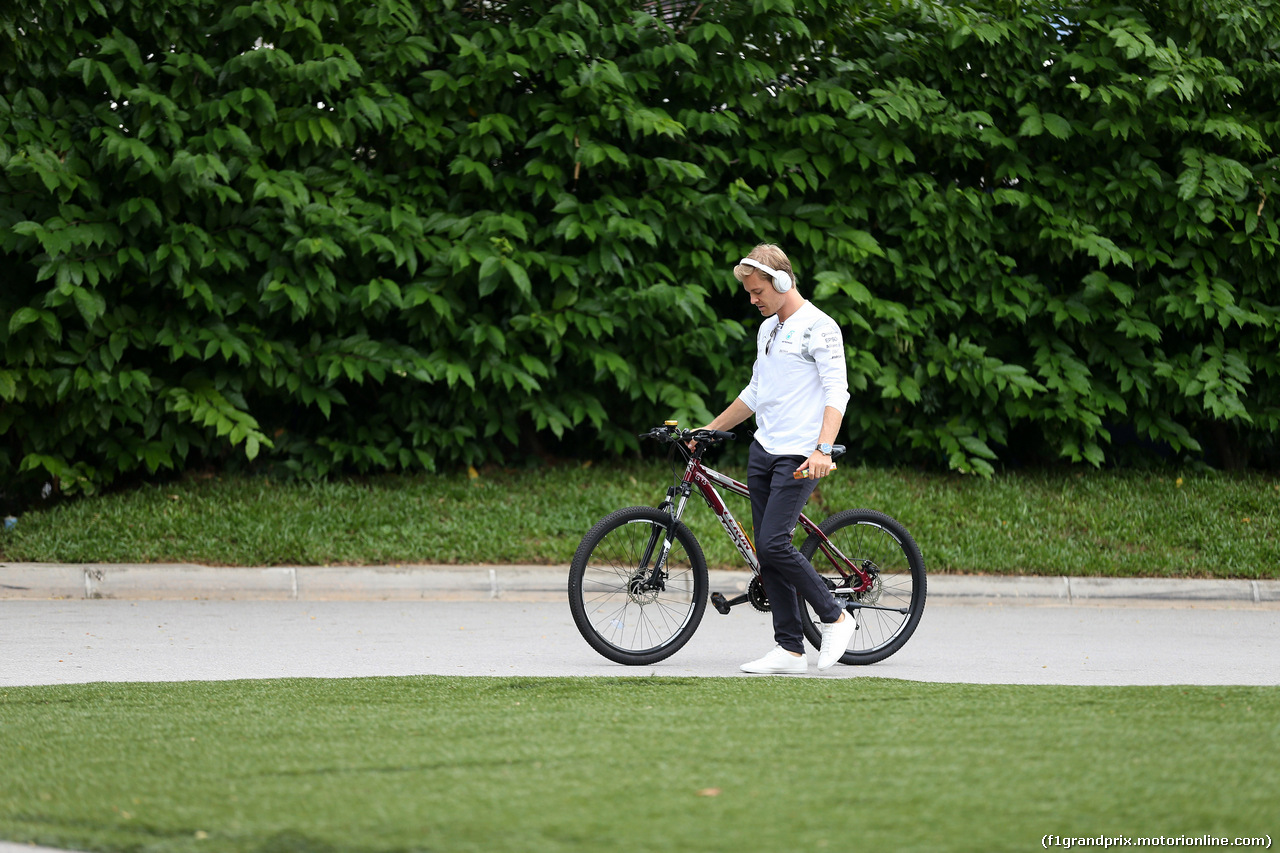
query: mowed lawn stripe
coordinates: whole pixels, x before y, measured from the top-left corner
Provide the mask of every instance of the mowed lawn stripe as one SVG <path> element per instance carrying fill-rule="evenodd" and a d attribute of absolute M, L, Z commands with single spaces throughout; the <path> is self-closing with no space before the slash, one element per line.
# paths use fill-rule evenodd
<path fill-rule="evenodd" d="M 767 679 L 411 677 L 399 678 L 114 684 L 0 688 L 0 838 L 105 851 L 701 850 L 1030 850 L 1046 835 L 1258 835 L 1278 829 L 1274 791 L 1280 789 L 1280 687 L 1047 687 L 926 684 L 871 678 L 843 681 Z"/>

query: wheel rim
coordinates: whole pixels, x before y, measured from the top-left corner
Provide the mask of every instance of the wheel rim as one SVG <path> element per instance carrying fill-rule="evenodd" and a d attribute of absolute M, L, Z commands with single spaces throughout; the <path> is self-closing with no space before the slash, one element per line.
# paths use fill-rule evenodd
<path fill-rule="evenodd" d="M 889 530 L 873 522 L 857 522 L 841 528 L 829 535 L 836 548 L 857 565 L 874 568 L 877 580 L 864 602 L 877 608 L 854 608 L 849 612 L 856 618 L 858 627 L 849 643 L 848 651 L 857 655 L 870 654 L 888 646 L 908 628 L 916 587 L 907 551 Z M 844 579 L 832 566 L 829 559 L 819 550 L 810 559 L 819 573 L 838 589 L 843 587 Z M 857 595 L 837 595 L 837 600 L 859 603 Z M 809 609 L 809 618 L 816 622 L 813 612 Z"/>
<path fill-rule="evenodd" d="M 642 575 L 647 578 L 649 571 L 640 572 L 641 559 L 653 534 L 665 535 L 665 528 L 648 520 L 638 519 L 620 525 L 607 532 L 590 553 L 583 572 L 581 592 L 584 613 L 592 630 L 604 643 L 627 653 L 639 653 L 659 649 L 675 640 L 694 615 L 696 599 L 695 576 L 689 556 L 677 536 L 667 556 L 665 590 L 642 590 L 639 581 Z"/>

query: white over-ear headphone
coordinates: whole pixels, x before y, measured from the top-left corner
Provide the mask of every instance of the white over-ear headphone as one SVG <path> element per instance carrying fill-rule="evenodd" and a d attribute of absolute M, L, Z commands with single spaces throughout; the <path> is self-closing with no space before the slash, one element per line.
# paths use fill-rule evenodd
<path fill-rule="evenodd" d="M 789 274 L 784 271 L 774 269 L 762 263 L 750 258 L 743 258 L 739 264 L 753 266 L 771 277 L 774 289 L 779 293 L 786 293 L 792 288 L 793 284 L 792 280 Z"/>

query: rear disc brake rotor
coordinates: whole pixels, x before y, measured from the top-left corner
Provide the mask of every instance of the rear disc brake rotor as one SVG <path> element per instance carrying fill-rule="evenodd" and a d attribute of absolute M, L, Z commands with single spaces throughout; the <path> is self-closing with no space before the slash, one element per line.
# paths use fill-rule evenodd
<path fill-rule="evenodd" d="M 871 582 L 867 589 L 860 593 L 857 593 L 853 596 L 855 600 L 862 604 L 873 605 L 877 604 L 880 600 L 883 590 L 883 584 L 879 573 L 871 574 Z"/>

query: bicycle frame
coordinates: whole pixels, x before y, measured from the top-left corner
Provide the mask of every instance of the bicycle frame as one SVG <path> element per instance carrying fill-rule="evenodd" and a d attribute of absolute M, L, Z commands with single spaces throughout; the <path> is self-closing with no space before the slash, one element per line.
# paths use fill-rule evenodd
<path fill-rule="evenodd" d="M 819 611 L 828 609 L 819 589 L 811 602 L 787 589 L 793 600 L 771 601 L 762 570 L 774 571 L 770 546 L 757 554 L 752 535 L 728 507 L 731 495 L 750 499 L 750 478 L 743 483 L 702 463 L 706 449 L 737 438 L 734 432 L 706 428 L 682 431 L 674 420 L 639 435 L 679 449 L 685 466 L 666 482 L 666 496 L 659 506 L 625 506 L 608 514 L 593 525 L 575 550 L 568 577 L 569 606 L 577 628 L 589 645 L 609 660 L 629 665 L 649 665 L 673 655 L 691 639 L 709 605 L 724 616 L 743 603 L 763 612 L 799 606 L 802 633 L 815 647 L 823 645 Z M 924 559 L 909 532 L 895 519 L 871 509 L 848 509 L 826 516 L 820 523 L 797 511 L 793 530 L 779 532 L 792 538 L 803 528 L 801 550 L 841 609 L 857 619 L 853 640 L 840 656 L 842 664 L 872 664 L 896 652 L 915 630 L 925 603 Z M 715 589 L 699 539 L 681 520 L 696 489 L 752 571 L 749 582 L 730 598 Z M 832 447 L 833 459 L 845 449 Z"/>
<path fill-rule="evenodd" d="M 754 545 L 741 524 L 737 521 L 717 490 L 716 485 L 743 498 L 750 498 L 748 486 L 704 465 L 701 458 L 704 447 L 700 446 L 691 453 L 680 485 L 669 487 L 666 499 L 660 508 L 670 512 L 673 520 L 664 538 L 663 553 L 654 568 L 653 581 L 658 579 L 665 564 L 666 553 L 674 538 L 675 526 L 681 519 L 692 491 L 696 487 L 709 507 L 715 515 L 754 575 L 759 576 L 760 566 Z M 872 579 L 868 572 L 845 556 L 816 524 L 802 512 L 797 523 L 810 535 L 818 537 L 818 546 L 845 580 L 848 585 L 841 592 L 858 593 L 871 587 Z M 647 564 L 656 542 L 651 542 L 643 564 Z M 678 496 L 678 503 L 673 504 L 671 499 Z"/>

